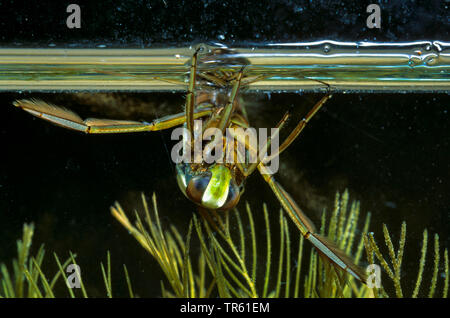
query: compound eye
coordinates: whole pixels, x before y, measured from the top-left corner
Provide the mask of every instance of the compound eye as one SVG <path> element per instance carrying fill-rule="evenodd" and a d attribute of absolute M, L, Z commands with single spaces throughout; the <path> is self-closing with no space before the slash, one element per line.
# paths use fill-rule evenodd
<path fill-rule="evenodd" d="M 205 192 L 211 179 L 211 175 L 200 175 L 194 177 L 190 180 L 186 190 L 186 193 L 189 198 L 198 204 L 202 204 L 202 199 Z"/>
<path fill-rule="evenodd" d="M 221 209 L 219 210 L 229 210 L 235 207 L 239 201 L 240 197 L 240 193 L 239 189 L 235 183 L 233 182 L 231 182 L 229 186 L 229 189 L 227 198 L 223 206 L 219 208 Z"/>

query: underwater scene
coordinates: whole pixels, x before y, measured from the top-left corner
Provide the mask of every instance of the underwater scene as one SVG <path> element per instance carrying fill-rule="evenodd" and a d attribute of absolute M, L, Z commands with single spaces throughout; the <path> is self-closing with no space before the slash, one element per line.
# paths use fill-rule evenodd
<path fill-rule="evenodd" d="M 63 4 L 23 8 L 6 22 L 0 43 L 0 136 L 3 148 L 0 164 L 0 298 L 428 298 L 448 298 L 449 275 L 450 211 L 450 55 L 448 1 L 431 1 L 427 4 L 381 1 L 375 4 L 334 1 L 298 1 L 248 2 L 123 1 L 120 5 L 104 0 L 105 14 L 94 14 L 100 4 Z M 0 4 L 0 9 L 12 13 L 19 6 Z M 269 310 L 262 305 L 253 312 Z"/>

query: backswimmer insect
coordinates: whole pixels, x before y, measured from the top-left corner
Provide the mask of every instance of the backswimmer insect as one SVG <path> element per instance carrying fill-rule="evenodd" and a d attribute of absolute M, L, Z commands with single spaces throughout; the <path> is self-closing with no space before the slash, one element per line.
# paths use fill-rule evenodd
<path fill-rule="evenodd" d="M 189 81 L 184 112 L 159 118 L 149 123 L 145 122 L 89 118 L 85 120 L 70 110 L 50 104 L 40 100 L 30 99 L 17 100 L 13 104 L 37 117 L 44 119 L 62 127 L 90 134 L 122 133 L 155 131 L 184 126 L 193 142 L 186 145 L 192 152 L 196 138 L 202 138 L 194 133 L 194 120 L 200 120 L 204 131 L 208 128 L 215 128 L 222 132 L 230 128 L 250 128 L 244 104 L 239 102 L 239 92 L 252 82 L 261 78 L 246 76 L 246 68 L 248 61 L 244 58 L 233 58 L 233 52 L 227 49 L 213 49 L 200 62 L 207 66 L 205 71 L 198 71 L 200 47 L 193 55 L 190 64 Z M 244 188 L 244 182 L 254 171 L 258 170 L 303 236 L 311 242 L 321 255 L 335 266 L 347 272 L 361 282 L 366 283 L 366 276 L 363 270 L 353 263 L 351 259 L 332 242 L 317 233 L 316 227 L 303 212 L 293 199 L 274 178 L 266 164 L 272 159 L 280 155 L 300 134 L 307 124 L 331 96 L 329 92 L 320 99 L 280 145 L 277 151 L 264 160 L 258 158 L 256 162 L 241 161 L 227 162 L 180 162 L 176 164 L 177 180 L 180 189 L 187 198 L 203 209 L 222 211 L 232 209 L 238 203 Z M 245 157 L 259 151 L 252 148 L 242 136 L 236 135 L 233 140 L 222 139 L 224 153 L 233 148 L 235 157 Z M 275 127 L 281 129 L 290 115 L 288 111 Z M 265 154 L 271 142 L 272 135 L 260 150 Z M 245 151 L 241 154 L 234 145 L 240 145 Z M 200 87 L 208 87 L 208 89 L 197 89 Z M 232 58 L 223 59 L 224 55 Z M 236 64 L 240 67 L 237 71 Z"/>

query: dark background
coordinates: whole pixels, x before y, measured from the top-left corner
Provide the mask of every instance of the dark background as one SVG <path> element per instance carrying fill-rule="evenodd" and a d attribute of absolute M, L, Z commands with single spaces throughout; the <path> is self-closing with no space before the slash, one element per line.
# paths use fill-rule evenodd
<path fill-rule="evenodd" d="M 144 94 L 40 94 L 25 92 L 0 93 L 0 137 L 3 147 L 0 168 L 0 262 L 8 262 L 15 256 L 16 242 L 24 222 L 34 222 L 36 226 L 34 250 L 42 243 L 46 244 L 47 255 L 45 264 L 50 272 L 56 269 L 51 254 L 55 250 L 62 259 L 71 251 L 76 253 L 91 296 L 105 296 L 99 262 L 105 262 L 107 250 L 111 250 L 115 296 L 126 296 L 127 292 L 121 264 L 127 264 L 136 293 L 144 297 L 160 296 L 161 270 L 109 213 L 109 208 L 116 199 L 130 212 L 139 205 L 139 195 L 157 193 L 161 216 L 165 224 L 175 224 L 184 234 L 195 207 L 183 197 L 177 186 L 169 153 L 171 148 L 170 131 L 151 134 L 128 134 L 112 136 L 88 136 L 53 126 L 10 106 L 16 98 L 38 97 L 68 107 L 85 116 L 147 120 L 180 111 L 184 102 L 183 94 L 160 93 Z M 396 243 L 402 220 L 408 221 L 408 232 L 404 267 L 405 289 L 411 292 L 417 272 L 423 229 L 428 228 L 430 234 L 439 233 L 441 245 L 448 248 L 450 199 L 450 133 L 448 107 L 450 99 L 448 94 L 337 94 L 317 115 L 302 135 L 281 158 L 281 168 L 277 177 L 317 225 L 323 209 L 331 210 L 335 192 L 348 188 L 352 199 L 361 200 L 361 214 L 372 211 L 372 227 L 378 241 L 382 241 L 381 223 L 387 223 Z M 231 46 L 328 39 L 346 41 L 384 41 L 449 40 L 448 1 L 379 1 L 382 11 L 382 29 L 366 29 L 366 1 L 254 1 L 164 1 L 38 2 L 0 1 L 0 44 L 4 47 L 79 47 L 168 47 L 220 41 Z M 251 121 L 255 126 L 270 127 L 292 106 L 299 119 L 320 98 L 321 94 L 246 94 Z M 246 200 L 251 204 L 258 222 L 262 222 L 262 201 L 267 202 L 276 225 L 279 205 L 261 177 L 255 174 L 249 178 L 240 208 Z M 82 29 L 67 30 L 65 23 L 67 4 L 75 2 L 81 5 Z M 427 266 L 425 281 L 432 273 Z"/>
<path fill-rule="evenodd" d="M 0 40 L 4 46 L 18 45 L 43 46 L 53 43 L 61 46 L 78 47 L 94 47 L 101 44 L 118 47 L 130 47 L 177 46 L 201 42 L 220 41 L 230 45 L 275 42 L 290 42 L 328 39 L 345 41 L 368 40 L 379 41 L 448 40 L 449 24 L 449 2 L 442 0 L 414 1 L 274 1 L 267 0 L 253 1 L 172 1 L 168 0 L 138 1 L 12 1 L 0 1 L 0 10 L 2 17 L 0 24 L 1 31 Z M 66 24 L 66 7 L 73 2 L 79 4 L 81 9 L 81 29 L 67 29 Z M 381 29 L 367 29 L 366 22 L 368 15 L 365 10 L 370 3 L 380 4 L 382 14 Z"/>

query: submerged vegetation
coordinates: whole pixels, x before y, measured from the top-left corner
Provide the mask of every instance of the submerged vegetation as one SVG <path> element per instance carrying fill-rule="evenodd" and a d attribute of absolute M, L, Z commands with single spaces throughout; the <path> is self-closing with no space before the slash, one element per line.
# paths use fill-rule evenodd
<path fill-rule="evenodd" d="M 356 263 L 364 267 L 370 264 L 379 264 L 382 272 L 381 285 L 371 288 L 358 282 L 352 277 L 341 272 L 320 257 L 316 251 L 305 244 L 302 236 L 292 229 L 290 223 L 280 210 L 277 227 L 270 223 L 268 208 L 263 206 L 263 231 L 258 230 L 251 208 L 246 204 L 244 213 L 234 210 L 223 213 L 200 211 L 201 217 L 194 214 L 185 237 L 173 226 L 166 227 L 160 220 L 156 199 L 153 194 L 151 208 L 143 195 L 143 213 L 134 213 L 135 223 L 131 221 L 118 203 L 110 209 L 113 215 L 158 263 L 167 279 L 161 282 L 161 297 L 342 297 L 448 297 L 449 273 L 448 251 L 440 248 L 438 234 L 434 236 L 433 260 L 431 266 L 431 279 L 424 279 L 424 270 L 427 263 L 428 241 L 428 230 L 423 231 L 421 256 L 417 263 L 417 276 L 413 290 L 405 290 L 402 264 L 406 243 L 406 222 L 401 225 L 397 252 L 387 226 L 383 225 L 385 247 L 377 244 L 373 233 L 369 232 L 371 214 L 367 213 L 364 220 L 360 221 L 360 202 L 349 203 L 349 196 L 347 191 L 341 195 L 337 193 L 333 212 L 322 214 L 320 233 L 332 239 L 348 254 L 353 256 Z M 17 242 L 18 257 L 12 263 L 12 270 L 5 264 L 0 264 L 0 297 L 66 297 L 55 293 L 55 284 L 65 279 L 69 297 L 89 297 L 82 278 L 75 269 L 74 274 L 67 273 L 67 265 L 76 264 L 76 255 L 70 253 L 70 257 L 63 262 L 54 254 L 55 261 L 59 270 L 52 276 L 47 276 L 41 267 L 45 253 L 43 244 L 34 256 L 29 255 L 34 229 L 33 225 L 24 224 L 22 239 Z M 110 256 L 108 252 L 106 266 L 100 264 L 107 297 L 113 297 Z M 130 297 L 136 297 L 127 268 L 123 264 L 124 276 Z M 79 281 L 80 288 L 70 288 L 70 282 Z M 393 287 L 384 289 L 385 282 Z M 363 261 L 364 250 L 366 257 Z"/>

